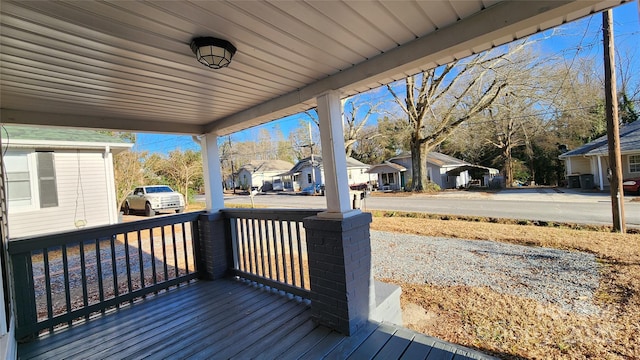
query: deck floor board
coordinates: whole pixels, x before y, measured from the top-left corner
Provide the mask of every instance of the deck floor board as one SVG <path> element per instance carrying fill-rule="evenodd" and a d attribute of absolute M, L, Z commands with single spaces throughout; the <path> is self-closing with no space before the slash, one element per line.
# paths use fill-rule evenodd
<path fill-rule="evenodd" d="M 125 334 L 115 338 L 110 338 L 110 341 L 117 341 L 119 350 L 118 354 L 110 355 L 113 344 L 106 342 L 99 346 L 94 347 L 91 354 L 95 358 L 110 358 L 121 359 L 133 353 L 140 352 L 144 353 L 146 349 L 157 349 L 160 344 L 167 339 L 173 340 L 178 336 L 184 335 L 181 329 L 189 328 L 195 320 L 201 317 L 213 317 L 226 310 L 232 310 L 232 307 L 225 303 L 224 297 L 216 297 L 206 296 L 194 298 L 189 302 L 176 307 L 172 301 L 165 306 L 164 313 L 156 317 L 150 317 L 145 314 L 144 319 L 122 326 L 117 325 L 114 330 L 116 333 Z M 261 299 L 252 292 L 238 289 L 235 295 L 239 301 L 246 301 L 248 307 Z M 171 323 L 171 328 L 165 325 Z M 162 317 L 162 321 L 157 320 Z"/>
<path fill-rule="evenodd" d="M 173 329 L 168 336 L 155 337 L 145 344 L 135 346 L 135 352 L 131 353 L 131 358 L 145 357 L 145 353 L 150 358 L 166 359 L 178 352 L 187 357 L 188 352 L 202 347 L 209 343 L 218 344 L 219 339 L 224 337 L 228 334 L 233 334 L 237 341 L 242 340 L 237 334 L 237 329 L 252 321 L 254 317 L 261 317 L 282 306 L 277 296 L 265 297 L 257 296 L 246 302 L 233 303 L 233 307 L 225 308 L 211 309 L 200 317 L 190 319 L 181 326 Z M 209 321 L 199 321 L 202 319 L 209 319 Z M 130 353 L 125 353 L 124 356 L 130 356 Z M 192 346 L 183 346 L 188 344 Z"/>
<path fill-rule="evenodd" d="M 20 345 L 21 355 L 29 357 L 40 355 L 45 348 L 49 350 L 47 355 L 56 355 L 55 347 L 63 347 L 68 344 L 81 340 L 89 346 L 94 338 L 98 338 L 98 343 L 104 342 L 105 337 L 107 338 L 112 333 L 118 333 L 113 324 L 124 324 L 128 322 L 140 323 L 141 320 L 148 316 L 152 317 L 162 313 L 165 306 L 162 302 L 153 301 L 152 297 L 148 297 L 135 305 L 144 309 L 144 317 L 132 312 L 126 311 L 128 307 L 122 307 L 118 310 L 114 310 L 113 314 L 118 314 L 118 316 L 110 316 L 104 317 L 99 321 L 92 321 L 84 322 L 65 329 L 65 337 L 56 336 L 54 341 L 49 334 L 41 336 L 37 342 L 32 342 Z M 184 295 L 175 301 L 180 304 L 189 302 L 194 296 L 206 296 L 200 293 L 194 285 L 184 286 L 181 290 Z M 88 332 L 96 336 L 87 336 Z M 50 342 L 55 345 L 47 346 Z"/>
<path fill-rule="evenodd" d="M 226 359 L 230 358 L 283 359 L 371 359 L 375 357 L 389 359 L 461 358 L 486 359 L 491 358 L 476 351 L 413 332 L 393 324 L 368 322 L 354 335 L 347 337 L 318 324 L 312 320 L 308 302 L 272 289 L 244 281 L 228 279 L 212 281 L 198 281 L 142 300 L 45 335 L 31 342 L 18 345 L 18 359 Z"/>

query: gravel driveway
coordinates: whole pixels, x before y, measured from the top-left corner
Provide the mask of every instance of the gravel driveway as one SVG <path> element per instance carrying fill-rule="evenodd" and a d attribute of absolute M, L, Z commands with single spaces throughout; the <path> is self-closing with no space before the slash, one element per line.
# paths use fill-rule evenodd
<path fill-rule="evenodd" d="M 542 302 L 556 304 L 567 310 L 585 314 L 597 312 L 598 308 L 592 301 L 599 282 L 598 265 L 594 256 L 587 253 L 517 245 L 488 241 L 428 237 L 387 232 L 371 231 L 371 236 L 373 271 L 376 278 L 388 278 L 411 283 L 425 283 L 444 286 L 486 286 L 497 292 L 530 298 Z"/>

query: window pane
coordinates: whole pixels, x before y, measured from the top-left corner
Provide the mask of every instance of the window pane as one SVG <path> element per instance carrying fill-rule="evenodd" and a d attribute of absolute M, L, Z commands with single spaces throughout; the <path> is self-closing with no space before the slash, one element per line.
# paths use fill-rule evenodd
<path fill-rule="evenodd" d="M 5 156 L 4 161 L 7 172 L 27 172 L 28 174 L 29 168 L 27 154 L 23 153 L 24 154 L 12 154 L 10 153 Z"/>
<path fill-rule="evenodd" d="M 5 156 L 5 164 L 7 172 L 7 194 L 10 205 L 17 206 L 31 205 L 32 203 L 31 184 L 29 170 L 28 154 L 24 153 L 10 153 Z"/>
<path fill-rule="evenodd" d="M 28 179 L 25 181 L 9 181 L 7 188 L 9 201 L 14 201 L 31 200 L 31 188 L 30 183 Z"/>

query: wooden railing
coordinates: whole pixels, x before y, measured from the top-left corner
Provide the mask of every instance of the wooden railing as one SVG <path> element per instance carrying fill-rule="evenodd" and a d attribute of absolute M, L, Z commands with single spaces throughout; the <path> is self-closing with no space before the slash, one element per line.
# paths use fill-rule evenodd
<path fill-rule="evenodd" d="M 8 251 L 12 259 L 17 309 L 17 322 L 16 335 L 18 339 L 30 337 L 47 328 L 51 331 L 61 324 L 71 324 L 75 321 L 145 296 L 194 279 L 198 276 L 195 257 L 198 244 L 198 219 L 201 212 L 194 212 L 81 230 L 13 240 L 8 243 Z"/>
<path fill-rule="evenodd" d="M 229 220 L 233 253 L 233 273 L 237 276 L 269 286 L 308 299 L 310 288 L 309 283 L 308 262 L 305 233 L 302 221 L 305 217 L 314 216 L 319 211 L 307 210 L 251 209 L 226 209 L 222 211 Z"/>

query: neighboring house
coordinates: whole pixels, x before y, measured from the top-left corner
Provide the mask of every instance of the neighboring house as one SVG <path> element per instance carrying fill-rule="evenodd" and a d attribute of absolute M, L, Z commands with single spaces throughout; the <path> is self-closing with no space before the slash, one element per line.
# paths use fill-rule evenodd
<path fill-rule="evenodd" d="M 133 146 L 118 138 L 95 131 L 85 130 L 4 125 L 2 131 L 2 141 L 7 178 L 9 236 L 13 238 L 101 225 L 112 224 L 118 222 L 118 210 L 115 187 L 113 160 L 112 156 Z"/>
<path fill-rule="evenodd" d="M 467 187 L 471 185 L 482 186 L 487 186 L 493 177 L 499 173 L 497 169 L 471 164 L 462 160 L 437 152 L 430 152 L 427 156 L 427 179 L 432 182 L 438 185 L 443 189 L 454 188 Z M 382 164 L 376 165 L 371 172 L 378 173 L 379 188 L 393 190 L 404 188 L 409 180 L 412 178 L 412 162 L 410 153 L 405 153 L 387 160 Z"/>
<path fill-rule="evenodd" d="M 237 175 L 237 182 L 240 187 L 248 189 L 255 187 L 260 188 L 264 191 L 269 191 L 273 189 L 273 183 L 274 181 L 282 180 L 280 174 L 287 171 L 293 167 L 293 164 L 289 162 L 281 160 L 253 160 L 239 168 Z"/>
<path fill-rule="evenodd" d="M 301 160 L 287 172 L 282 174 L 283 178 L 290 177 L 295 190 L 300 190 L 312 186 L 315 179 L 315 184 L 324 185 L 324 171 L 322 157 L 318 155 L 313 155 L 313 165 L 312 167 L 311 157 L 306 158 Z M 365 184 L 375 178 L 367 172 L 370 166 L 350 157 L 346 157 L 348 179 L 349 185 Z"/>
<path fill-rule="evenodd" d="M 371 166 L 371 168 L 367 171 L 372 174 L 377 174 L 377 182 L 379 190 L 401 190 L 405 186 L 406 182 L 405 172 L 408 170 L 403 166 L 386 160 L 384 163 Z"/>
<path fill-rule="evenodd" d="M 609 167 L 608 147 L 607 136 L 605 135 L 589 143 L 583 145 L 573 150 L 561 154 L 558 158 L 565 162 L 565 175 L 568 187 L 576 188 L 591 189 L 596 187 L 602 191 L 609 187 L 608 171 Z M 628 178 L 640 176 L 640 121 L 636 121 L 620 128 L 620 144 L 623 178 Z"/>

